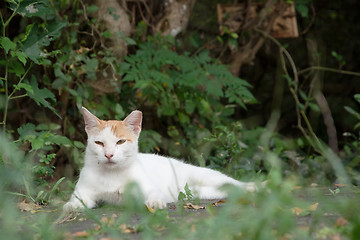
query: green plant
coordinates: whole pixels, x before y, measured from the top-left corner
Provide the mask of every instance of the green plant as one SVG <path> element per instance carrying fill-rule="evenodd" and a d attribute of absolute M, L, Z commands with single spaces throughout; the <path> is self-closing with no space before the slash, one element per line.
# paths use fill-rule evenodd
<path fill-rule="evenodd" d="M 25 194 L 17 192 L 10 192 L 8 193 L 17 196 L 24 197 L 29 200 L 39 205 L 46 205 L 51 202 L 52 198 L 52 195 L 57 192 L 59 192 L 59 186 L 61 183 L 65 178 L 64 176 L 57 181 L 51 189 L 50 191 L 39 190 L 36 194 L 35 190 L 29 185 L 29 181 L 24 178 L 23 179 L 23 184 L 25 188 Z"/>
<path fill-rule="evenodd" d="M 184 188 L 184 192 L 180 191 L 178 196 L 178 200 L 182 202 L 186 201 L 184 200 L 188 201 L 191 201 L 193 198 L 193 196 L 190 189 L 189 188 L 188 184 L 186 184 Z"/>
<path fill-rule="evenodd" d="M 2 93 L 0 97 L 4 100 L 4 105 L 0 107 L 3 109 L 3 120 L 0 122 L 5 133 L 10 101 L 21 98 L 28 97 L 32 98 L 37 104 L 45 107 L 51 110 L 60 117 L 48 101 L 48 100 L 55 101 L 54 94 L 46 88 L 42 89 L 39 88 L 39 82 L 34 74 L 30 76 L 30 81 L 27 79 L 30 71 L 34 65 L 48 65 L 52 63 L 47 59 L 59 53 L 59 51 L 55 51 L 47 52 L 45 48 L 53 40 L 60 36 L 62 27 L 63 29 L 68 23 L 55 18 L 55 12 L 48 1 L 35 2 L 29 1 L 17 1 L 7 1 L 11 12 L 10 16 L 6 19 L 0 14 L 1 25 L 0 46 L 3 52 L 2 56 L 5 56 L 0 60 L 0 64 L 4 69 L 4 75 L 0 79 L 0 85 L 3 89 Z M 13 19 L 17 15 L 21 15 L 28 19 L 33 18 L 39 21 L 27 25 L 26 30 L 19 35 L 11 39 L 7 36 L 6 30 Z M 40 23 L 47 23 L 45 26 Z"/>
<path fill-rule="evenodd" d="M 77 141 L 72 141 L 66 137 L 54 133 L 61 127 L 56 124 L 40 124 L 36 126 L 30 123 L 27 123 L 18 128 L 19 139 L 15 142 L 19 145 L 25 146 L 30 144 L 29 149 L 27 155 L 29 159 L 33 159 L 33 163 L 32 170 L 36 177 L 36 181 L 38 185 L 43 184 L 47 185 L 47 180 L 52 176 L 54 172 L 54 168 L 53 163 L 56 157 L 56 153 L 53 153 L 55 146 L 64 148 L 83 149 L 84 145 Z"/>
<path fill-rule="evenodd" d="M 156 118 L 170 118 L 166 132 L 173 142 L 170 146 L 163 146 L 173 155 L 178 156 L 182 155 L 175 148 L 183 147 L 190 149 L 190 152 L 198 152 L 194 155 L 200 156 L 198 149 L 200 139 L 197 137 L 207 135 L 212 127 L 224 122 L 225 119 L 233 114 L 235 107 L 240 106 L 246 109 L 246 104 L 254 102 L 254 97 L 248 89 L 250 85 L 242 79 L 233 76 L 225 65 L 221 64 L 209 56 L 208 52 L 204 51 L 195 56 L 190 56 L 189 53 L 178 54 L 173 49 L 175 43 L 173 38 L 157 36 L 153 38 L 149 38 L 147 42 L 139 44 L 139 48 L 135 54 L 127 56 L 120 66 L 120 73 L 123 77 L 123 82 L 132 87 L 133 95 L 137 96 L 133 101 L 151 108 L 156 108 Z"/>

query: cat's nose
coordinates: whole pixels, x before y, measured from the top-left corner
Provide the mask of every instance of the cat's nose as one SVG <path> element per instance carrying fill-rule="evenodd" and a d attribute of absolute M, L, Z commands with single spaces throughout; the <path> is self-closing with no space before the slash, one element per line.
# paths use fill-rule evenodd
<path fill-rule="evenodd" d="M 109 160 L 115 155 L 112 154 L 105 154 L 105 157 Z"/>

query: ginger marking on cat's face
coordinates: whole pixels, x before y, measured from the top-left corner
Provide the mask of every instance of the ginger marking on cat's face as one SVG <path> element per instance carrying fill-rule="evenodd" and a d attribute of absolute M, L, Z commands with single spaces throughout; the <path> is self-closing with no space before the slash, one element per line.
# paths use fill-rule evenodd
<path fill-rule="evenodd" d="M 137 140 L 141 131 L 142 115 L 141 111 L 134 111 L 122 121 L 112 120 L 109 121 L 101 120 L 84 108 L 82 109 L 85 123 L 85 127 L 88 137 L 88 144 L 95 145 L 91 149 L 98 157 L 98 164 L 102 163 L 108 166 L 120 166 L 123 164 L 127 165 L 128 160 L 127 153 L 133 148 L 133 144 L 137 145 Z"/>

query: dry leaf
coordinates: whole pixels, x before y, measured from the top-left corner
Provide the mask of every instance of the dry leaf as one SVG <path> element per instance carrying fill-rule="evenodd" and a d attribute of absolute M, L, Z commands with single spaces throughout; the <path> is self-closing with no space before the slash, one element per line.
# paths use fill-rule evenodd
<path fill-rule="evenodd" d="M 226 200 L 220 200 L 214 203 L 212 203 L 212 206 L 216 207 L 220 206 L 220 204 L 226 203 Z"/>
<path fill-rule="evenodd" d="M 341 240 L 341 237 L 339 233 L 335 233 L 337 234 L 333 235 L 331 239 L 334 240 Z"/>
<path fill-rule="evenodd" d="M 335 227 L 340 227 L 345 225 L 349 223 L 348 222 L 345 218 L 341 217 L 340 216 L 337 220 L 335 225 L 337 226 Z"/>
<path fill-rule="evenodd" d="M 80 213 L 77 213 L 71 212 L 58 222 L 57 224 L 61 224 L 65 222 L 67 222 L 74 221 Z"/>
<path fill-rule="evenodd" d="M 296 215 L 299 216 L 297 215 L 305 214 L 309 214 L 309 212 L 316 211 L 317 208 L 319 204 L 318 202 L 316 203 L 311 205 L 306 209 L 301 208 L 297 207 L 295 207 L 291 208 L 292 212 Z"/>
<path fill-rule="evenodd" d="M 146 204 L 145 205 L 149 212 L 154 213 L 155 211 L 153 208 Z"/>
<path fill-rule="evenodd" d="M 197 225 L 193 224 L 191 226 L 191 231 L 192 233 L 196 232 L 196 226 Z"/>
<path fill-rule="evenodd" d="M 82 232 L 75 232 L 73 235 L 73 236 L 78 237 L 88 237 L 91 235 L 89 233 L 85 231 L 80 231 Z"/>
<path fill-rule="evenodd" d="M 101 218 L 100 222 L 103 224 L 105 224 L 109 226 L 113 226 L 114 222 L 114 219 L 111 217 L 109 217 L 105 216 Z"/>
<path fill-rule="evenodd" d="M 319 204 L 318 202 L 314 204 L 309 207 L 309 210 L 312 211 L 316 211 L 317 208 Z"/>
<path fill-rule="evenodd" d="M 197 210 L 201 209 L 205 209 L 205 206 L 201 206 L 190 203 L 186 203 L 184 206 L 185 209 L 193 209 Z"/>
<path fill-rule="evenodd" d="M 39 206 L 32 202 L 28 203 L 26 203 L 26 199 L 21 202 L 17 203 L 17 207 L 21 210 L 19 211 L 25 212 L 23 211 L 29 212 L 30 210 L 33 214 L 32 210 L 33 211 L 41 208 L 41 206 Z"/>
<path fill-rule="evenodd" d="M 70 232 L 66 232 L 64 235 L 64 240 L 73 240 L 74 238 L 73 234 Z"/>
<path fill-rule="evenodd" d="M 293 207 L 292 209 L 291 207 L 292 212 L 296 215 L 298 216 L 299 215 L 305 211 L 306 210 L 298 207 Z"/>
<path fill-rule="evenodd" d="M 338 188 L 343 187 L 347 187 L 350 185 L 346 184 L 334 184 L 335 187 L 340 187 Z"/>
<path fill-rule="evenodd" d="M 136 230 L 134 228 L 130 227 L 129 227 L 125 224 L 121 224 L 120 226 L 119 224 L 119 229 L 124 233 L 136 233 Z"/>

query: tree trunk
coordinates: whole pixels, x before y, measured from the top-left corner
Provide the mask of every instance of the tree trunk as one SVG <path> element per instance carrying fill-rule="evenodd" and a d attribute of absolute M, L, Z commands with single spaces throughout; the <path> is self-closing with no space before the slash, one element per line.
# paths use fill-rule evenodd
<path fill-rule="evenodd" d="M 179 1 L 173 0 L 165 0 L 164 4 L 165 8 L 165 14 L 156 25 L 156 31 L 162 31 L 162 35 L 168 35 L 177 36 L 180 32 L 184 32 L 186 30 L 191 14 L 193 8 L 195 4 L 196 0 L 183 0 Z"/>
<path fill-rule="evenodd" d="M 112 33 L 114 37 L 111 38 L 111 42 L 109 43 L 114 50 L 116 55 L 119 59 L 123 59 L 123 57 L 127 55 L 127 46 L 125 41 L 125 37 L 130 37 L 132 30 L 129 17 L 126 12 L 124 7 L 119 4 L 117 0 L 97 0 L 97 5 L 99 6 L 98 15 L 98 19 L 105 24 L 104 25 L 108 31 Z M 122 39 L 117 35 L 120 31 L 124 36 Z"/>

